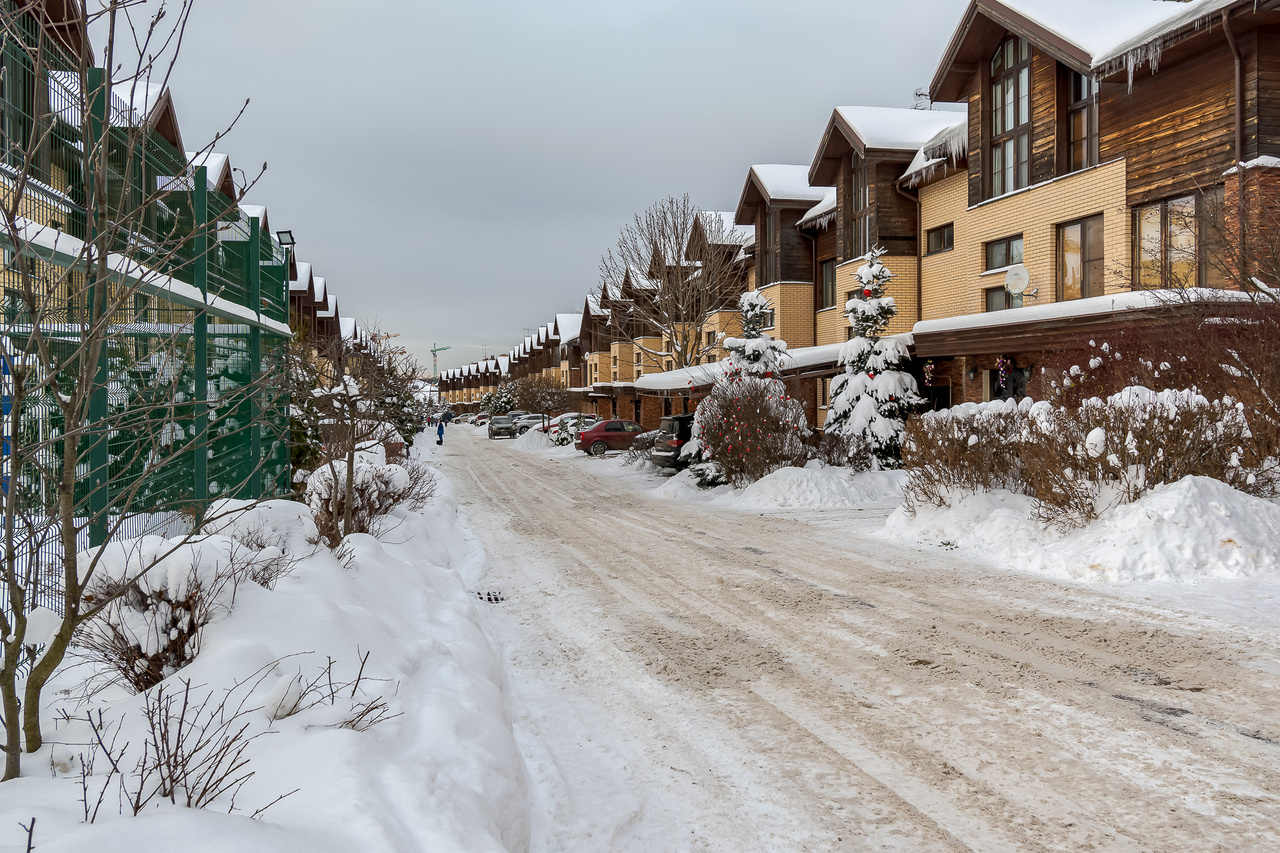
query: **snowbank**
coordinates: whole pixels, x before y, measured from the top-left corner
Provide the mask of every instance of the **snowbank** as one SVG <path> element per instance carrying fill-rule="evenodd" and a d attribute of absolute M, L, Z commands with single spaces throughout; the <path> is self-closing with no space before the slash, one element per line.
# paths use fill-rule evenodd
<path fill-rule="evenodd" d="M 848 469 L 811 464 L 804 468 L 783 468 L 742 489 L 722 486 L 707 490 L 698 488 L 689 472 L 683 471 L 667 480 L 653 491 L 655 495 L 669 499 L 706 502 L 729 509 L 847 509 L 870 506 L 895 505 L 902 500 L 904 477 L 901 472 L 853 472 Z"/>
<path fill-rule="evenodd" d="M 140 817 L 118 817 L 116 788 L 110 788 L 95 824 L 83 823 L 79 757 L 92 737 L 84 713 L 100 707 L 108 724 L 121 723 L 120 743 L 143 743 L 142 698 L 113 689 L 76 706 L 57 690 L 81 684 L 83 672 L 64 671 L 48 692 L 76 718 L 46 732 L 47 747 L 24 761 L 25 778 L 5 785 L 0 823 L 11 828 L 36 816 L 35 844 L 42 853 L 91 849 L 105 853 L 174 849 L 194 851 L 500 851 L 528 849 L 529 827 L 524 765 L 512 733 L 501 661 L 480 626 L 481 605 L 468 587 L 484 569 L 484 558 L 462 528 L 452 487 L 442 480 L 431 505 L 419 513 L 397 507 L 379 526 L 378 535 L 349 535 L 341 563 L 330 550 L 308 551 L 294 571 L 271 590 L 242 583 L 229 615 L 207 627 L 197 659 L 164 685 L 180 692 L 187 679 L 195 696 L 245 695 L 247 735 L 259 735 L 244 752 L 253 775 L 236 797 L 234 815 L 224 794 L 206 811 L 168 805 L 146 809 Z M 273 504 L 242 512 L 235 524 L 296 527 L 303 542 L 313 530 L 288 506 Z M 386 703 L 386 719 L 364 730 L 349 721 L 368 703 Z M 89 779 L 92 800 L 107 779 L 101 755 Z M 255 821 L 247 815 L 297 788 Z M 297 700 L 307 683 L 318 680 L 311 702 Z M 328 690 L 329 679 L 347 686 Z"/>
<path fill-rule="evenodd" d="M 885 535 L 966 548 L 1006 567 L 1039 571 L 1055 577 L 1087 581 L 1185 581 L 1280 575 L 1280 505 L 1244 494 L 1210 478 L 1190 477 L 1158 487 L 1132 503 L 1109 509 L 1086 528 L 1064 534 L 1047 531 L 1031 517 L 1032 499 L 1005 491 L 963 496 L 949 508 L 920 507 L 914 519 L 900 507 L 887 519 Z"/>

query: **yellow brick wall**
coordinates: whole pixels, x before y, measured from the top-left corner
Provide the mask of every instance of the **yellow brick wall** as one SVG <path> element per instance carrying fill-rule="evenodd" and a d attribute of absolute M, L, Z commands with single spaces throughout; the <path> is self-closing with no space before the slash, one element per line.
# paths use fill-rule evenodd
<path fill-rule="evenodd" d="M 924 232 L 953 221 L 955 249 L 922 258 L 923 320 L 984 312 L 984 290 L 1003 285 L 1003 274 L 981 276 L 985 266 L 984 243 L 1022 233 L 1024 261 L 1032 279 L 1028 290 L 1038 289 L 1037 297 L 1025 300 L 1027 305 L 1049 304 L 1056 300 L 1057 268 L 1057 225 L 1097 214 L 1104 215 L 1105 292 L 1128 291 L 1131 219 L 1125 200 L 1125 162 L 1121 160 L 1066 176 L 1023 191 L 967 208 L 967 175 L 962 172 L 921 188 L 921 246 L 925 244 Z"/>
<path fill-rule="evenodd" d="M 888 327 L 886 334 L 909 333 L 917 320 L 918 300 L 916 256 L 902 256 L 884 255 L 880 262 L 894 274 L 886 289 L 886 293 L 895 299 L 897 314 Z M 831 343 L 846 340 L 848 336 L 848 319 L 840 314 L 852 293 L 861 293 L 862 285 L 856 277 L 856 271 L 866 263 L 861 259 L 854 259 L 836 267 L 837 304 L 836 318 L 823 317 L 824 334 L 819 335 L 819 343 Z"/>
<path fill-rule="evenodd" d="M 814 344 L 814 289 L 812 284 L 807 282 L 781 282 L 768 285 L 760 290 L 775 311 L 775 327 L 768 332 L 772 337 L 786 341 L 790 348 L 808 347 Z"/>
<path fill-rule="evenodd" d="M 637 339 L 632 351 L 631 364 L 632 377 L 664 371 L 663 360 L 645 351 L 645 349 L 657 352 L 667 350 L 665 339 L 661 337 L 643 337 Z M 640 358 L 640 370 L 637 374 L 635 360 L 637 353 Z"/>
<path fill-rule="evenodd" d="M 587 357 L 586 366 L 587 374 L 584 378 L 584 382 L 588 387 L 595 382 L 608 382 L 608 354 L 600 352 L 590 352 Z"/>
<path fill-rule="evenodd" d="M 634 382 L 634 349 L 632 343 L 628 341 L 618 341 L 611 343 L 610 351 L 610 361 L 608 365 L 602 366 L 602 375 L 607 369 L 608 373 L 602 381 L 610 382 Z M 616 359 L 616 368 L 614 365 Z"/>
<path fill-rule="evenodd" d="M 843 312 L 846 300 L 842 292 L 838 299 L 836 306 L 819 311 L 815 316 L 815 345 L 823 345 L 840 342 L 847 340 L 849 326 L 848 319 Z"/>

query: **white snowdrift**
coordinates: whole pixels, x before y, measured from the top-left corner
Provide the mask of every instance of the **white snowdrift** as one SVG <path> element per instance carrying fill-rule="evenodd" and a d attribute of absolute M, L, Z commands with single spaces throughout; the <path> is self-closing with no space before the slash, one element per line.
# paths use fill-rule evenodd
<path fill-rule="evenodd" d="M 901 507 L 893 512 L 886 523 L 885 535 L 935 543 L 949 543 L 1007 567 L 1039 571 L 1055 577 L 1087 581 L 1186 581 L 1280 575 L 1280 505 L 1244 494 L 1210 478 L 1190 477 L 1154 489 L 1135 502 L 1110 509 L 1084 529 L 1064 534 L 1047 531 L 1031 517 L 1032 500 L 1006 491 L 965 496 L 954 501 L 951 508 L 920 507 L 913 519 Z"/>
<path fill-rule="evenodd" d="M 807 468 L 783 468 L 740 490 L 725 486 L 703 491 L 697 487 L 688 471 L 684 471 L 670 478 L 654 491 L 658 496 L 672 499 L 709 502 L 719 507 L 738 509 L 847 509 L 870 506 L 894 505 L 901 501 L 904 478 L 901 472 L 852 472 L 848 469 L 822 466 L 812 463 Z"/>
<path fill-rule="evenodd" d="M 229 616 L 207 627 L 198 658 L 165 685 L 181 692 L 180 679 L 189 679 L 199 697 L 248 681 L 248 734 L 264 733 L 245 752 L 254 774 L 236 798 L 237 814 L 227 815 L 225 797 L 205 811 L 166 805 L 120 818 L 113 788 L 95 824 L 83 823 L 78 758 L 91 738 L 82 706 L 65 706 L 79 720 L 53 727 L 51 710 L 47 747 L 24 761 L 25 778 L 4 785 L 0 824 L 12 828 L 36 816 L 35 842 L 41 853 L 92 850 L 102 853 L 135 853 L 139 850 L 234 851 L 511 851 L 528 849 L 529 824 L 524 765 L 513 736 L 501 662 L 480 626 L 479 602 L 467 586 L 484 569 L 484 557 L 462 531 L 451 486 L 442 480 L 432 505 L 419 513 L 397 507 L 376 535 L 350 535 L 346 566 L 325 549 L 310 554 L 271 591 L 242 583 Z M 297 694 L 298 679 L 312 680 L 332 657 L 334 681 L 352 682 L 365 654 L 369 655 L 356 697 L 348 692 L 288 716 L 279 709 Z M 115 689 L 90 700 L 111 721 L 124 720 L 120 742 L 142 743 L 141 698 Z M 234 523 L 308 531 L 294 504 L 282 502 L 245 513 Z M 339 726 L 361 702 L 381 699 L 396 716 L 362 732 Z M 68 704 L 57 689 L 80 684 L 84 672 L 63 672 L 47 694 Z M 93 799 L 106 767 L 100 756 L 89 781 Z M 297 788 L 256 821 L 246 815 Z M 18 849 L 16 831 L 3 834 L 0 849 Z"/>

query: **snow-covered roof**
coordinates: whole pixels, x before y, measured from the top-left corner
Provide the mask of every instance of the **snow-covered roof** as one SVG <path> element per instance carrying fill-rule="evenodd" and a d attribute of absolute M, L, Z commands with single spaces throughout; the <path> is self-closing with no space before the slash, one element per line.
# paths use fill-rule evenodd
<path fill-rule="evenodd" d="M 953 125 L 942 129 L 922 145 L 902 177 L 911 186 L 932 177 L 938 167 L 948 162 L 954 166 L 967 157 L 968 139 L 968 128 L 967 121 L 960 121 Z"/>
<path fill-rule="evenodd" d="M 572 314 L 556 314 L 555 325 L 561 343 L 567 343 L 580 337 L 583 316 L 580 312 Z"/>
<path fill-rule="evenodd" d="M 312 264 L 304 262 L 296 262 L 296 268 L 297 278 L 290 281 L 289 286 L 290 291 L 297 292 L 304 292 L 310 289 L 312 285 Z"/>
<path fill-rule="evenodd" d="M 1269 155 L 1262 155 L 1241 164 L 1240 167 L 1247 171 L 1249 170 L 1263 168 L 1280 168 L 1280 158 Z M 1237 167 L 1234 166 L 1223 173 L 1224 176 L 1230 176 L 1237 173 Z"/>
<path fill-rule="evenodd" d="M 343 317 L 338 319 L 341 339 L 348 340 L 355 339 L 357 330 L 354 318 Z"/>
<path fill-rule="evenodd" d="M 318 303 L 323 302 L 328 298 L 326 281 L 325 277 L 313 276 L 313 298 Z"/>
<path fill-rule="evenodd" d="M 937 133 L 959 123 L 967 122 L 967 113 L 950 111 L 858 106 L 840 106 L 834 111 L 857 138 L 851 141 L 860 147 L 863 154 L 868 149 L 886 149 L 904 151 L 916 150 Z"/>
<path fill-rule="evenodd" d="M 328 294 L 324 309 L 317 311 L 317 317 L 326 318 L 333 318 L 337 317 L 337 307 L 336 296 L 333 294 Z"/>
<path fill-rule="evenodd" d="M 1242 4 L 1240 0 L 1074 0 L 1070 4 L 1057 0 L 974 0 L 947 48 L 930 90 L 945 97 L 952 96 L 961 79 L 967 76 L 972 57 L 957 60 L 957 52 L 971 26 L 974 10 L 1025 36 L 1043 48 L 1083 70 L 1088 70 L 1102 78 L 1127 67 L 1130 86 L 1136 69 L 1147 63 L 1156 71 L 1164 45 L 1177 35 L 1213 24 L 1223 9 Z"/>
<path fill-rule="evenodd" d="M 1226 303 L 1251 299 L 1250 294 L 1238 291 L 1191 288 L 1185 290 L 1140 290 L 998 311 L 973 314 L 917 322 L 912 329 L 916 336 L 938 333 L 1107 314 L 1130 310 L 1158 308 L 1183 300 Z"/>
<path fill-rule="evenodd" d="M 257 217 L 262 228 L 266 230 L 267 216 L 267 209 L 265 205 L 245 204 L 240 204 L 239 207 L 246 220 Z"/>
<path fill-rule="evenodd" d="M 837 199 L 836 188 L 827 188 L 827 193 L 821 201 L 807 212 L 796 224 L 797 228 L 818 227 L 824 227 L 833 222 L 837 212 Z"/>
<path fill-rule="evenodd" d="M 214 151 L 208 151 L 199 153 L 186 152 L 186 157 L 192 171 L 202 166 L 207 168 L 206 177 L 209 188 L 215 190 L 220 186 L 222 177 L 229 169 L 229 155 Z"/>
<path fill-rule="evenodd" d="M 826 193 L 826 187 L 810 187 L 808 181 L 808 167 L 799 165 L 781 164 L 757 164 L 750 167 L 750 173 L 769 201 L 788 200 L 820 202 Z"/>

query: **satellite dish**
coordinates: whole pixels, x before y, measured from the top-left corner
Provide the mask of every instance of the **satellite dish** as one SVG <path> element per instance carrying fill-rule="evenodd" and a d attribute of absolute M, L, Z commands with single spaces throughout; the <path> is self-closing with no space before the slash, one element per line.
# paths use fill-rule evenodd
<path fill-rule="evenodd" d="M 1019 295 L 1025 292 L 1030 282 L 1030 277 L 1027 269 L 1023 264 L 1019 263 L 1010 267 L 1006 273 L 1004 283 L 1006 288 L 1011 294 Z"/>

